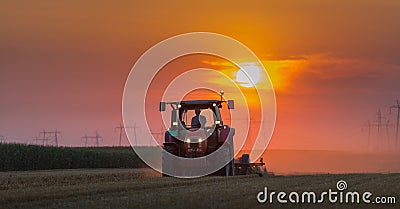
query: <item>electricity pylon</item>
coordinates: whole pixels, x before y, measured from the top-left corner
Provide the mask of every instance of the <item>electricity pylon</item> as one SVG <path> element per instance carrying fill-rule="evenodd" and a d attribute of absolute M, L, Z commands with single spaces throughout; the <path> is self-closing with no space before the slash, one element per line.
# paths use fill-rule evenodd
<path fill-rule="evenodd" d="M 386 132 L 387 138 L 388 146 L 390 146 L 390 141 L 389 128 L 390 126 L 394 126 L 391 122 L 390 124 L 390 120 L 387 120 L 385 124 L 384 124 L 386 128 Z"/>
<path fill-rule="evenodd" d="M 400 110 L 400 104 L 399 100 L 396 100 L 397 104 L 391 106 L 390 109 L 390 110 L 395 109 L 397 109 L 397 115 L 396 130 L 396 146 L 397 148 L 399 137 L 399 126 Z"/>
<path fill-rule="evenodd" d="M 120 133 L 119 131 L 119 146 L 123 145 L 122 144 L 122 131 L 128 129 L 134 129 L 134 135 L 135 141 L 135 145 L 137 145 L 137 138 L 136 138 L 137 136 L 136 129 L 141 128 L 135 125 L 137 124 L 135 122 L 134 126 L 124 126 L 121 124 L 117 127 L 114 129 L 119 129 Z"/>
<path fill-rule="evenodd" d="M 370 141 L 371 135 L 371 131 L 372 123 L 371 125 L 370 120 L 367 120 L 367 124 L 363 126 L 367 126 L 368 128 L 368 147 L 370 147 Z"/>
<path fill-rule="evenodd" d="M 58 129 L 54 130 L 56 131 L 46 131 L 44 130 L 38 134 L 43 134 L 43 144 L 44 146 L 44 142 L 45 140 L 47 145 L 49 140 L 46 136 L 47 135 L 55 134 L 54 135 L 54 141 L 56 146 L 58 146 L 58 135 L 62 133 L 56 130 Z"/>
<path fill-rule="evenodd" d="M 99 140 L 103 138 L 98 134 L 98 131 L 96 131 L 96 135 L 94 136 L 89 136 L 85 134 L 83 137 L 80 138 L 85 139 L 85 147 L 87 147 L 88 139 L 95 139 L 96 145 L 97 146 L 99 146 Z"/>
<path fill-rule="evenodd" d="M 377 129 L 379 134 L 380 130 L 380 129 L 382 125 L 382 117 L 383 119 L 381 111 L 379 108 L 377 114 L 376 117 L 377 115 L 377 120 L 375 121 L 376 123 Z"/>
<path fill-rule="evenodd" d="M 377 123 L 371 123 L 370 120 L 367 120 L 367 124 L 365 125 L 364 124 L 364 128 L 366 126 L 368 127 L 368 147 L 372 146 L 371 145 L 371 141 L 372 127 L 377 127 L 378 134 L 379 134 L 381 126 L 382 126 L 382 118 L 384 117 L 382 117 L 380 109 L 379 108 L 377 115 L 377 121 L 373 121 Z"/>
<path fill-rule="evenodd" d="M 39 144 L 38 141 L 41 141 L 42 146 L 49 145 L 49 136 L 50 138 L 53 133 L 54 140 L 55 147 L 56 146 L 58 146 L 58 141 L 59 137 L 58 136 L 62 133 L 57 130 L 57 129 L 54 131 L 46 131 L 44 128 L 43 131 L 39 132 L 39 136 L 39 137 L 35 137 L 34 140 L 38 144 Z M 42 137 L 40 137 L 41 136 L 42 134 Z"/>

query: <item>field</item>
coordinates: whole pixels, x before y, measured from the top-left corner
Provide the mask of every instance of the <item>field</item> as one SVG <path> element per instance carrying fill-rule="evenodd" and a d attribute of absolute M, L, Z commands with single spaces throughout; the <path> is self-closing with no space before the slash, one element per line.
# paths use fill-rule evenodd
<path fill-rule="evenodd" d="M 398 204 L 379 204 L 361 205 L 344 203 L 338 204 L 332 204 L 327 201 L 323 204 L 280 204 L 275 201 L 272 205 L 268 203 L 261 204 L 257 202 L 256 195 L 267 186 L 269 191 L 279 191 L 292 192 L 312 191 L 318 194 L 329 189 L 336 190 L 336 181 L 345 180 L 349 188 L 345 191 L 356 191 L 360 192 L 369 191 L 375 196 L 394 196 L 398 202 L 400 198 L 400 174 L 334 174 L 262 177 L 254 176 L 214 177 L 206 177 L 194 179 L 181 179 L 166 177 L 162 177 L 157 173 L 149 169 L 143 168 L 139 169 L 81 169 L 38 171 L 0 172 L 0 208 L 323 208 L 396 208 Z"/>
<path fill-rule="evenodd" d="M 0 171 L 14 171 L 37 170 L 60 169 L 96 168 L 140 168 L 147 167 L 138 157 L 131 147 L 57 147 L 20 144 L 0 144 Z"/>
<path fill-rule="evenodd" d="M 266 153 L 267 167 L 278 175 L 266 177 L 250 176 L 218 177 L 214 176 L 194 179 L 182 179 L 161 177 L 159 173 L 147 168 L 130 147 L 94 147 L 90 148 L 58 147 L 50 147 L 31 145 L 9 144 L 0 144 L 0 209 L 5 208 L 323 208 L 396 208 L 398 204 L 377 204 L 361 205 L 345 203 L 331 204 L 326 197 L 324 204 L 280 204 L 275 197 L 274 204 L 267 203 L 261 204 L 257 202 L 256 195 L 267 187 L 269 192 L 304 192 L 311 191 L 316 193 L 318 197 L 322 192 L 331 189 L 336 191 L 336 183 L 340 180 L 345 180 L 348 185 L 347 191 L 356 191 L 361 194 L 367 191 L 371 192 L 374 196 L 395 197 L 397 202 L 400 200 L 400 171 L 398 154 L 373 155 L 318 151 L 270 151 Z M 391 173 L 393 174 L 361 174 L 368 173 Z M 357 174 L 331 174 L 336 172 Z M 316 174 L 324 170 L 326 174 Z M 305 173 L 314 173 L 309 175 Z"/>

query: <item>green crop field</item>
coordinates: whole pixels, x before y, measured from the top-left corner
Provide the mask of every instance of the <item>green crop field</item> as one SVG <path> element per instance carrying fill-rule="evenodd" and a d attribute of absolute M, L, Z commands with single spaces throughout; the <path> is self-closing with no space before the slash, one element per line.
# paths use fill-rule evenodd
<path fill-rule="evenodd" d="M 0 144 L 0 171 L 15 171 L 34 170 L 57 169 L 97 168 L 140 168 L 147 167 L 138 157 L 131 147 L 56 147 L 19 144 Z"/>
<path fill-rule="evenodd" d="M 393 196 L 400 201 L 400 174 L 352 174 L 285 176 L 262 177 L 254 176 L 214 177 L 206 177 L 194 179 L 180 179 L 168 177 L 162 177 L 157 173 L 149 169 L 143 168 L 141 169 L 80 169 L 41 171 L 0 172 L 0 208 L 398 208 L 398 204 L 352 204 L 346 203 L 332 204 L 327 201 L 322 204 L 280 204 L 275 201 L 272 205 L 268 203 L 261 204 L 257 202 L 256 195 L 267 186 L 270 191 L 300 192 L 305 191 L 321 192 L 330 189 L 336 189 L 337 180 L 345 180 L 348 185 L 347 191 L 370 192 L 375 196 Z"/>

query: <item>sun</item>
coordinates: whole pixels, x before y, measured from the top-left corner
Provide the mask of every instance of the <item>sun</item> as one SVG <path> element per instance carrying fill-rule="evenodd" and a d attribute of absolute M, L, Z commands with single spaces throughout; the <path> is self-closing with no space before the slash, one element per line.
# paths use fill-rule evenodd
<path fill-rule="evenodd" d="M 262 77 L 262 69 L 259 67 L 255 65 L 242 65 L 240 69 L 236 73 L 236 80 L 239 84 L 240 85 L 247 88 L 254 87 L 257 83 L 261 81 Z"/>

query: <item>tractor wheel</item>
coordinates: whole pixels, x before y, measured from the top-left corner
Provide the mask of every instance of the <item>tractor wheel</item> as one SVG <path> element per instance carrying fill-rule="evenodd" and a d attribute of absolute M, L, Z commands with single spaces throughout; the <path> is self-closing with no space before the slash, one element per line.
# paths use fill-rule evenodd
<path fill-rule="evenodd" d="M 168 146 L 164 146 L 164 150 L 174 155 L 178 155 L 178 151 L 176 147 L 177 146 L 173 146 L 169 145 Z"/>
<path fill-rule="evenodd" d="M 251 173 L 251 168 L 248 166 L 246 166 L 245 169 L 245 175 L 250 175 Z"/>
<path fill-rule="evenodd" d="M 247 165 L 246 164 L 241 166 L 239 171 L 239 175 L 249 175 L 251 172 L 251 168 Z"/>

